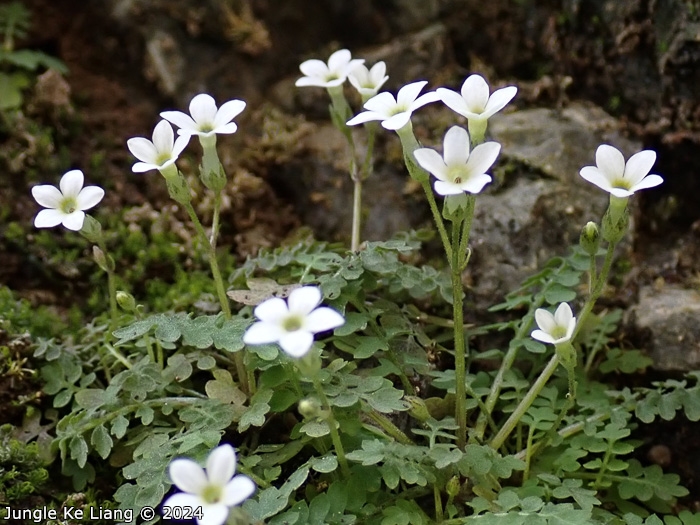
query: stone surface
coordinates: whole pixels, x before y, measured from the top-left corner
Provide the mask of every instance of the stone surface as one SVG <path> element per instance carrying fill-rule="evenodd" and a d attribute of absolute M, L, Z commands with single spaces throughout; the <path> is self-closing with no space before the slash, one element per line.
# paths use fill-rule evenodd
<path fill-rule="evenodd" d="M 646 347 L 654 361 L 654 368 L 665 371 L 686 371 L 700 368 L 700 295 L 698 291 L 667 285 L 659 289 L 644 287 L 640 291 L 638 304 L 632 309 L 629 318 L 636 328 L 649 337 L 645 337 Z"/>

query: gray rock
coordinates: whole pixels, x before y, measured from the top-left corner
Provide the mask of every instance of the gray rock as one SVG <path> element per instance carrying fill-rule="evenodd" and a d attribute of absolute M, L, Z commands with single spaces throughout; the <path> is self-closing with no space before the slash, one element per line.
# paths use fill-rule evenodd
<path fill-rule="evenodd" d="M 654 362 L 654 367 L 659 370 L 670 371 L 686 371 L 700 368 L 700 322 L 700 292 L 667 285 L 659 289 L 648 287 L 641 288 L 639 302 L 631 311 L 629 319 L 637 329 L 649 335 L 647 347 Z"/>
<path fill-rule="evenodd" d="M 627 155 L 640 150 L 640 146 L 619 135 L 617 122 L 598 107 L 575 104 L 561 112 L 548 109 L 535 109 L 497 115 L 488 123 L 491 137 L 502 144 L 502 152 L 495 168 L 497 182 L 478 197 L 471 239 L 473 254 L 464 280 L 473 291 L 477 307 L 486 307 L 498 301 L 553 256 L 568 254 L 570 246 L 578 242 L 581 229 L 589 220 L 599 223 L 608 203 L 609 195 L 580 177 L 579 171 L 583 166 L 595 164 L 595 150 L 603 142 L 609 143 L 619 148 Z"/>

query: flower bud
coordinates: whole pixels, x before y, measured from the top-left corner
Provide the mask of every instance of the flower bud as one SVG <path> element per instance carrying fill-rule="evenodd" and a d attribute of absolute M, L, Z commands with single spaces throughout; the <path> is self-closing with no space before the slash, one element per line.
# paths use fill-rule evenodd
<path fill-rule="evenodd" d="M 429 411 L 427 405 L 423 399 L 416 396 L 405 396 L 404 399 L 409 403 L 410 407 L 408 413 L 413 417 L 419 421 L 424 422 L 428 420 L 431 416 Z"/>
<path fill-rule="evenodd" d="M 315 398 L 306 398 L 301 400 L 298 404 L 298 412 L 306 419 L 312 419 L 317 418 L 322 416 L 323 410 L 321 405 L 319 401 Z"/>
<path fill-rule="evenodd" d="M 115 267 L 114 260 L 109 256 L 104 253 L 104 251 L 97 246 L 93 246 L 93 257 L 95 261 L 98 265 L 103 271 L 108 272 L 114 271 Z"/>
<path fill-rule="evenodd" d="M 116 292 L 116 300 L 119 306 L 126 312 L 132 313 L 136 311 L 136 303 L 134 297 L 130 293 L 120 290 Z"/>
<path fill-rule="evenodd" d="M 592 256 L 596 255 L 598 251 L 600 243 L 600 233 L 597 225 L 595 222 L 589 221 L 582 229 L 579 241 L 581 248 L 587 253 Z"/>
<path fill-rule="evenodd" d="M 448 495 L 452 498 L 456 497 L 459 493 L 461 486 L 460 480 L 457 476 L 453 476 L 446 484 L 446 491 Z"/>

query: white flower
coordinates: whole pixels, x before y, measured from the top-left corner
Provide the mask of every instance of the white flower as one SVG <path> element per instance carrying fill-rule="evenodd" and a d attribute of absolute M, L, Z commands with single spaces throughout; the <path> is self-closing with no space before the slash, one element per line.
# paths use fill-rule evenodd
<path fill-rule="evenodd" d="M 656 159 L 656 152 L 649 150 L 645 150 L 631 156 L 625 164 L 623 153 L 609 145 L 604 144 L 599 146 L 596 152 L 596 161 L 597 167 L 587 166 L 580 170 L 580 175 L 586 180 L 592 183 L 616 197 L 623 198 L 629 197 L 638 190 L 659 186 L 664 180 L 658 175 L 649 173 Z"/>
<path fill-rule="evenodd" d="M 127 145 L 132 154 L 141 161 L 134 164 L 132 168 L 133 172 L 140 173 L 152 170 L 162 170 L 174 164 L 180 154 L 188 144 L 191 135 L 181 135 L 175 141 L 173 131 L 169 122 L 165 120 L 161 120 L 154 129 L 152 137 L 152 141 L 142 137 L 131 138 L 127 141 Z"/>
<path fill-rule="evenodd" d="M 250 327 L 244 335 L 243 341 L 247 344 L 254 344 L 279 343 L 283 351 L 293 357 L 302 357 L 309 351 L 313 343 L 315 333 L 321 332 L 335 328 L 344 324 L 345 320 L 342 315 L 329 307 L 318 307 L 322 299 L 321 290 L 315 286 L 305 286 L 292 290 L 287 301 L 277 297 L 266 300 L 255 308 L 254 313 L 259 320 Z"/>
<path fill-rule="evenodd" d="M 327 64 L 320 60 L 316 59 L 307 60 L 300 65 L 300 70 L 305 76 L 297 80 L 295 85 L 299 87 L 308 86 L 312 86 L 329 88 L 339 86 L 344 83 L 351 71 L 360 64 L 364 63 L 364 59 L 351 59 L 351 52 L 346 49 L 342 49 L 335 52 L 330 56 Z"/>
<path fill-rule="evenodd" d="M 461 89 L 461 94 L 446 88 L 440 88 L 436 91 L 440 99 L 450 108 L 457 113 L 471 120 L 484 121 L 503 108 L 516 94 L 518 89 L 514 86 L 510 86 L 497 90 L 489 96 L 489 86 L 482 76 L 475 74 L 468 77 L 464 82 Z"/>
<path fill-rule="evenodd" d="M 254 493 L 256 487 L 253 481 L 245 475 L 238 475 L 234 476 L 236 468 L 236 454 L 232 446 L 227 444 L 215 448 L 207 458 L 206 471 L 191 459 L 176 459 L 170 463 L 169 472 L 172 482 L 183 492 L 172 495 L 164 503 L 163 507 L 189 507 L 193 509 L 202 508 L 201 517 L 197 517 L 197 523 L 203 525 L 221 525 L 226 522 L 229 514 L 229 508 L 238 505 Z"/>
<path fill-rule="evenodd" d="M 209 137 L 219 134 L 231 134 L 237 132 L 237 126 L 232 120 L 244 110 L 246 103 L 241 100 L 232 100 L 224 103 L 218 110 L 214 98 L 207 94 L 199 94 L 193 98 L 189 105 L 190 115 L 177 111 L 164 111 L 159 115 L 179 127 L 178 134 L 187 136 L 196 135 L 203 137 Z"/>
<path fill-rule="evenodd" d="M 52 185 L 40 185 L 32 187 L 32 194 L 37 203 L 47 209 L 41 210 L 37 215 L 34 222 L 35 227 L 40 228 L 54 227 L 61 224 L 69 230 L 78 231 L 82 229 L 85 218 L 84 210 L 90 209 L 99 203 L 104 196 L 104 190 L 97 186 L 91 186 L 83 187 L 84 176 L 81 170 L 71 170 L 63 175 L 59 184 L 60 190 Z"/>
<path fill-rule="evenodd" d="M 350 82 L 363 97 L 372 97 L 376 95 L 379 89 L 389 78 L 386 74 L 386 64 L 382 61 L 375 64 L 369 71 L 366 66 L 362 64 L 357 65 L 349 74 L 348 78 Z"/>
<path fill-rule="evenodd" d="M 419 81 L 406 85 L 400 89 L 396 98 L 389 92 L 380 93 L 367 101 L 363 107 L 368 110 L 357 115 L 346 123 L 350 126 L 375 120 L 380 120 L 383 127 L 389 130 L 398 130 L 408 123 L 413 112 L 426 104 L 437 101 L 439 98 L 435 92 L 426 93 L 419 97 L 419 94 L 428 81 Z"/>
<path fill-rule="evenodd" d="M 436 193 L 443 195 L 455 195 L 467 192 L 474 194 L 478 193 L 493 179 L 485 172 L 493 164 L 500 151 L 500 144 L 493 142 L 489 142 L 476 146 L 470 155 L 470 141 L 468 132 L 461 127 L 453 126 L 446 133 L 443 145 L 443 156 L 431 148 L 420 148 L 414 151 L 415 160 L 426 170 L 432 174 L 438 179 L 434 185 Z"/>
<path fill-rule="evenodd" d="M 545 343 L 558 344 L 571 340 L 576 324 L 576 320 L 570 307 L 567 303 L 561 303 L 558 307 L 553 315 L 545 309 L 539 308 L 535 311 L 535 318 L 539 329 L 532 332 L 531 336 L 535 339 Z"/>

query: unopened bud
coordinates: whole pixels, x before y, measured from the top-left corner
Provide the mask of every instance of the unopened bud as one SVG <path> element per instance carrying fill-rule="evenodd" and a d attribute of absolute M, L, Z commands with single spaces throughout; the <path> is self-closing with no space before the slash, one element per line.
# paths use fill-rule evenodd
<path fill-rule="evenodd" d="M 579 242 L 582 249 L 587 253 L 592 256 L 596 255 L 598 251 L 600 243 L 600 233 L 598 227 L 595 222 L 589 221 L 582 229 Z"/>
<path fill-rule="evenodd" d="M 461 486 L 460 480 L 457 476 L 453 476 L 446 484 L 446 491 L 448 495 L 452 498 L 456 497 L 459 494 Z"/>
<path fill-rule="evenodd" d="M 312 419 L 317 418 L 321 416 L 323 411 L 320 403 L 317 399 L 313 398 L 305 398 L 300 401 L 298 405 L 298 410 L 301 415 L 306 419 Z"/>
<path fill-rule="evenodd" d="M 129 293 L 121 290 L 116 292 L 116 300 L 119 306 L 126 312 L 130 313 L 136 311 L 136 303 L 134 297 Z"/>
<path fill-rule="evenodd" d="M 105 254 L 104 251 L 97 246 L 93 246 L 93 257 L 95 261 L 98 265 L 103 271 L 108 272 L 114 271 L 115 266 L 114 261 L 111 257 Z"/>

